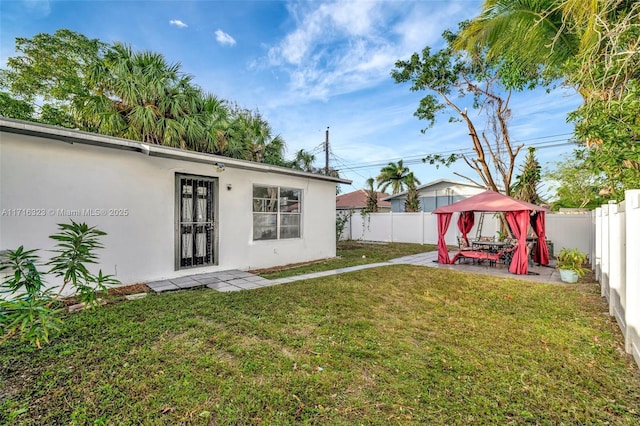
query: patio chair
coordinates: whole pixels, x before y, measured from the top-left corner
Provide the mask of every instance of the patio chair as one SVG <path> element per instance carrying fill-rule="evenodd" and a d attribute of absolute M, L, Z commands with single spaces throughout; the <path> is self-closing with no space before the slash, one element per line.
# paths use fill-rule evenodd
<path fill-rule="evenodd" d="M 457 238 L 459 250 L 463 250 L 471 248 L 468 242 L 468 241 L 463 238 L 459 236 L 457 236 Z"/>
<path fill-rule="evenodd" d="M 513 258 L 514 252 L 517 246 L 517 242 L 516 240 L 516 244 L 512 244 L 512 245 L 503 249 L 498 252 L 498 261 L 499 263 L 503 263 L 507 268 L 509 267 Z"/>

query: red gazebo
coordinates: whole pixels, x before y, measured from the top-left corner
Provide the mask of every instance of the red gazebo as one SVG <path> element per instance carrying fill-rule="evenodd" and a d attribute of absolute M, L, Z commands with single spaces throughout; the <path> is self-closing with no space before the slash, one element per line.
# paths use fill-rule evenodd
<path fill-rule="evenodd" d="M 494 191 L 488 190 L 455 203 L 435 209 L 433 213 L 438 215 L 438 262 L 445 264 L 453 263 L 449 257 L 445 236 L 454 212 L 461 212 L 458 221 L 458 226 L 464 240 L 474 224 L 474 212 L 504 212 L 507 221 L 518 243 L 510 266 L 509 271 L 515 274 L 528 274 L 528 262 L 526 250 L 526 238 L 529 224 L 531 225 L 537 236 L 538 240 L 534 257 L 538 263 L 547 265 L 550 261 L 546 243 L 545 214 L 549 209 L 509 197 Z"/>

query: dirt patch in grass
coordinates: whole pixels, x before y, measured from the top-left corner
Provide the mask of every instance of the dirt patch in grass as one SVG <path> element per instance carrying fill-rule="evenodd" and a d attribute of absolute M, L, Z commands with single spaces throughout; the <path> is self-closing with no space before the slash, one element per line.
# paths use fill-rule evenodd
<path fill-rule="evenodd" d="M 118 296 L 122 296 L 141 293 L 147 293 L 151 291 L 149 287 L 144 283 L 139 283 L 135 284 L 115 287 L 109 289 L 108 292 L 109 295 Z"/>

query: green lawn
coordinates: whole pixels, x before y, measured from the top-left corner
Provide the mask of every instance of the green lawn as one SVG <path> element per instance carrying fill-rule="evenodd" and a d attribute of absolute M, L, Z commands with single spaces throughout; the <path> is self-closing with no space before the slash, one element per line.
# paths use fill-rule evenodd
<path fill-rule="evenodd" d="M 261 277 L 270 279 L 274 279 L 323 271 L 373 263 L 383 262 L 403 256 L 437 250 L 437 246 L 433 245 L 426 245 L 402 243 L 372 243 L 350 240 L 352 241 L 338 241 L 337 248 L 336 258 L 303 265 L 291 265 L 265 270 L 257 271 Z"/>
<path fill-rule="evenodd" d="M 0 348 L 0 423 L 25 424 L 391 424 L 601 424 L 634 425 L 640 423 L 640 378 L 637 367 L 623 351 L 619 329 L 611 318 L 595 284 L 571 286 L 539 284 L 431 268 L 397 265 L 237 293 L 197 290 L 150 296 L 144 299 L 108 305 L 100 309 L 67 316 L 62 335 L 40 351 L 13 341 Z"/>

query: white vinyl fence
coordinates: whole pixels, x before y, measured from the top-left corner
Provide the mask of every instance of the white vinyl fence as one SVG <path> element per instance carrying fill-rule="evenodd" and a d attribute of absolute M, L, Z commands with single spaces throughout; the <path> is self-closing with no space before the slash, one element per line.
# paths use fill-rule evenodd
<path fill-rule="evenodd" d="M 351 216 L 347 222 L 342 234 L 342 239 L 351 240 L 416 243 L 421 244 L 437 244 L 437 215 L 428 212 L 408 213 L 375 213 L 364 215 L 356 213 Z M 591 212 L 569 214 L 546 214 L 546 231 L 547 239 L 553 243 L 555 253 L 564 248 L 576 248 L 587 253 L 591 253 L 594 242 L 594 234 L 592 216 Z M 482 236 L 496 236 L 499 229 L 499 218 L 491 213 L 485 213 L 481 232 Z M 454 214 L 445 237 L 448 245 L 457 245 L 457 236 L 461 235 L 457 227 L 458 214 Z M 468 235 L 472 237 L 476 236 L 480 220 L 480 214 L 476 214 L 474 227 Z"/>
<path fill-rule="evenodd" d="M 595 262 L 593 263 L 597 279 L 600 283 L 602 296 L 606 298 L 609 303 L 609 312 L 616 320 L 624 336 L 626 351 L 632 355 L 640 366 L 640 190 L 630 190 L 625 192 L 625 200 L 620 203 L 613 202 L 596 209 L 594 217 L 595 227 L 595 240 L 593 250 Z"/>

